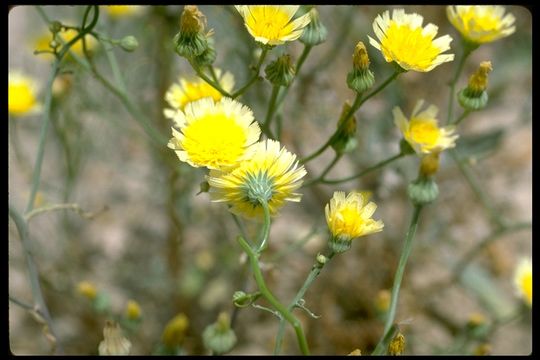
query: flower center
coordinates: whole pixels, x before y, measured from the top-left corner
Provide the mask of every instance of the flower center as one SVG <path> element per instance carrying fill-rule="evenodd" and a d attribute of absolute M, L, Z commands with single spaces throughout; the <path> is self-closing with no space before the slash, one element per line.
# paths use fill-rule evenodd
<path fill-rule="evenodd" d="M 13 84 L 9 84 L 8 89 L 8 96 L 9 112 L 16 113 L 24 113 L 30 110 L 35 104 L 35 99 L 33 94 L 30 88 L 27 84 L 21 83 L 17 83 Z"/>
<path fill-rule="evenodd" d="M 384 37 L 381 42 L 381 47 L 384 55 L 387 60 L 394 60 L 409 67 L 412 67 L 424 69 L 429 67 L 433 61 L 441 52 L 439 48 L 433 45 L 433 40 L 434 34 L 426 35 L 422 34 L 423 28 L 419 27 L 412 29 L 407 25 L 398 25 L 395 21 L 391 21 L 390 25 L 387 29 Z"/>
<path fill-rule="evenodd" d="M 493 15 L 491 9 L 487 9 L 484 11 L 478 11 L 474 9 L 470 9 L 469 11 L 462 15 L 463 22 L 466 26 L 470 27 L 467 31 L 474 31 L 479 32 L 496 30 L 499 29 L 501 23 L 499 18 Z"/>
<path fill-rule="evenodd" d="M 355 203 L 352 205 L 346 206 L 339 210 L 336 214 L 336 227 L 335 232 L 340 234 L 344 234 L 350 236 L 351 238 L 356 237 L 361 225 L 362 221 L 361 217 L 360 217 Z"/>
<path fill-rule="evenodd" d="M 422 144 L 429 146 L 435 146 L 440 136 L 440 131 L 435 122 L 432 120 L 414 118 L 410 120 L 409 129 L 409 135 L 412 140 L 417 143 Z"/>
<path fill-rule="evenodd" d="M 253 32 L 256 36 L 265 38 L 271 40 L 277 40 L 289 34 L 293 31 L 293 27 L 289 20 L 290 20 L 288 14 L 277 7 L 267 6 L 254 6 L 250 8 L 251 16 L 248 16 L 246 20 L 246 24 Z"/>
<path fill-rule="evenodd" d="M 234 119 L 227 117 L 223 114 L 207 114 L 187 126 L 182 130 L 185 138 L 182 144 L 190 159 L 196 164 L 204 166 L 218 167 L 234 165 L 245 152 L 246 135 L 242 127 L 237 124 Z"/>

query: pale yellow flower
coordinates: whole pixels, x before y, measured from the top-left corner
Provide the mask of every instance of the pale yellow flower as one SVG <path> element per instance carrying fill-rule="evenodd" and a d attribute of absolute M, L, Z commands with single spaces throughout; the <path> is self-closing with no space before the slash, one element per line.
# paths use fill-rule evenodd
<path fill-rule="evenodd" d="M 299 5 L 236 5 L 235 7 L 243 18 L 246 28 L 256 41 L 266 45 L 278 45 L 298 39 L 302 34 L 303 30 L 309 23 L 311 18 L 309 13 L 303 15 L 292 21 L 292 19 L 300 7 Z"/>
<path fill-rule="evenodd" d="M 128 319 L 132 320 L 136 320 L 140 318 L 142 312 L 139 304 L 135 301 L 130 299 L 127 303 L 125 310 L 125 314 Z"/>
<path fill-rule="evenodd" d="M 299 202 L 302 195 L 294 192 L 302 185 L 302 179 L 306 174 L 304 167 L 298 165 L 297 157 L 282 147 L 278 141 L 269 139 L 256 144 L 248 159 L 242 162 L 230 172 L 212 171 L 207 178 L 210 185 L 210 195 L 213 202 L 225 202 L 231 206 L 230 211 L 248 218 L 261 217 L 264 211 L 260 201 L 265 201 L 268 205 L 271 215 L 276 215 L 279 209 L 284 205 L 285 201 Z"/>
<path fill-rule="evenodd" d="M 478 44 L 492 42 L 510 35 L 516 31 L 514 26 L 515 18 L 511 13 L 505 14 L 505 9 L 503 6 L 483 5 L 460 5 L 458 6 L 447 6 L 447 15 L 449 20 L 452 24 L 462 35 L 466 39 L 471 42 Z"/>
<path fill-rule="evenodd" d="M 41 104 L 38 102 L 37 97 L 38 84 L 35 80 L 17 71 L 13 71 L 8 73 L 8 110 L 11 115 L 19 116 L 31 114 L 38 112 L 41 108 Z"/>
<path fill-rule="evenodd" d="M 110 17 L 115 18 L 121 18 L 135 16 L 141 13 L 145 9 L 141 6 L 135 5 L 106 5 L 101 7 Z"/>
<path fill-rule="evenodd" d="M 528 259 L 521 259 L 516 268 L 514 279 L 514 284 L 517 294 L 524 300 L 527 305 L 532 306 L 532 261 Z"/>
<path fill-rule="evenodd" d="M 260 134 L 260 129 L 258 124 L 254 119 L 252 111 L 246 106 L 230 98 L 223 98 L 218 102 L 214 102 L 213 98 L 208 97 L 188 103 L 184 109 L 176 112 L 174 119 L 176 129 L 172 128 L 173 138 L 168 142 L 168 147 L 174 150 L 181 161 L 186 162 L 194 167 L 206 167 L 210 169 L 219 169 L 233 167 L 246 158 L 250 147 L 258 141 Z"/>
<path fill-rule="evenodd" d="M 375 203 L 365 201 L 362 195 L 357 192 L 351 192 L 346 196 L 344 192 L 340 191 L 336 191 L 330 201 L 325 208 L 325 212 L 327 224 L 334 238 L 338 238 L 343 241 L 349 241 L 355 238 L 382 231 L 384 225 L 381 220 L 374 221 L 372 217 L 377 207 Z"/>
<path fill-rule="evenodd" d="M 165 99 L 172 109 L 165 109 L 164 113 L 167 118 L 173 119 L 175 116 L 177 111 L 182 110 L 189 103 L 206 97 L 210 97 L 216 102 L 222 99 L 222 94 L 202 79 L 197 77 L 196 79 L 192 80 L 180 77 L 177 83 L 173 83 L 169 88 L 165 95 Z M 216 76 L 221 87 L 227 92 L 231 92 L 234 86 L 234 78 L 232 74 L 228 72 L 222 73 L 220 69 L 214 68 Z"/>
<path fill-rule="evenodd" d="M 406 118 L 399 107 L 393 108 L 394 121 L 396 125 L 402 133 L 404 138 L 418 154 L 428 154 L 434 152 L 439 152 L 455 146 L 455 141 L 459 136 L 454 134 L 454 126 L 449 126 L 442 128 L 439 127 L 437 118 L 438 108 L 431 104 L 426 110 L 420 111 L 424 103 L 424 100 L 419 100 L 416 105 L 412 113 L 410 120 Z"/>
<path fill-rule="evenodd" d="M 403 70 L 411 70 L 421 72 L 427 72 L 439 65 L 454 59 L 454 54 L 441 54 L 450 49 L 451 37 L 447 35 L 434 39 L 437 34 L 438 27 L 430 23 L 422 28 L 423 17 L 417 13 L 410 14 L 406 14 L 404 9 L 394 9 L 390 19 L 389 11 L 385 11 L 382 15 L 378 15 L 373 23 L 373 29 L 380 43 L 369 36 L 370 44 L 382 52 L 384 57 L 387 62 L 396 62 Z"/>

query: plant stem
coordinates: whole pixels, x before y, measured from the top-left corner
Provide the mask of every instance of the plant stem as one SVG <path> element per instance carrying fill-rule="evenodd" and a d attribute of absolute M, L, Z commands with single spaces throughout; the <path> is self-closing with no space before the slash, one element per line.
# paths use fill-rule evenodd
<path fill-rule="evenodd" d="M 396 324 L 392 324 L 390 328 L 384 335 L 380 342 L 379 342 L 374 350 L 371 355 L 382 355 L 386 352 L 389 341 L 391 340 L 398 328 Z"/>
<path fill-rule="evenodd" d="M 31 211 L 25 214 L 25 221 L 28 223 L 34 216 L 51 211 L 68 210 L 72 210 L 76 212 L 81 216 L 88 219 L 95 217 L 99 212 L 92 213 L 82 210 L 78 204 L 69 203 L 67 204 L 58 204 L 42 207 Z M 106 210 L 107 208 L 103 209 Z"/>
<path fill-rule="evenodd" d="M 414 208 L 412 218 L 406 236 L 405 241 L 399 261 L 395 276 L 392 290 L 391 301 L 383 333 L 386 334 L 390 329 L 394 321 L 396 312 L 399 292 L 406 264 L 411 251 L 414 237 L 417 227 L 420 213 L 422 206 L 417 204 Z M 385 338 L 383 337 L 379 343 Z"/>
<path fill-rule="evenodd" d="M 276 106 L 276 102 L 279 91 L 281 86 L 279 85 L 274 85 L 272 89 L 271 95 L 264 123 L 262 124 L 261 128 L 265 134 L 269 137 L 273 138 L 275 137 L 270 135 L 272 135 L 270 128 L 270 123 L 274 113 Z"/>
<path fill-rule="evenodd" d="M 261 55 L 255 68 L 255 71 L 253 75 L 249 81 L 243 86 L 238 90 L 231 95 L 230 97 L 234 99 L 241 95 L 257 80 L 259 76 L 259 72 L 263 62 L 269 50 L 268 48 L 264 47 L 263 47 Z"/>
<path fill-rule="evenodd" d="M 198 66 L 190 61 L 190 63 L 194 70 L 196 71 L 197 75 L 211 86 L 218 91 L 224 96 L 229 97 L 233 97 L 228 92 L 223 89 L 219 83 L 219 82 L 213 80 L 207 77 Z"/>
<path fill-rule="evenodd" d="M 258 255 L 240 235 L 236 239 L 248 256 L 255 280 L 263 297 L 268 300 L 285 320 L 290 323 L 294 329 L 301 352 L 305 355 L 309 355 L 309 348 L 300 321 L 294 317 L 288 309 L 278 301 L 267 287 L 258 262 Z"/>
<path fill-rule="evenodd" d="M 264 221 L 259 238 L 259 246 L 257 252 L 259 254 L 264 250 L 267 248 L 270 229 L 271 220 L 270 217 L 270 213 L 268 204 L 266 200 L 260 200 L 260 203 L 263 208 L 264 216 Z"/>
<path fill-rule="evenodd" d="M 469 115 L 471 111 L 469 110 L 465 110 L 460 117 L 455 120 L 452 124 L 453 126 L 457 126 Z"/>
<path fill-rule="evenodd" d="M 453 77 L 450 83 L 450 90 L 448 107 L 447 120 L 447 125 L 451 121 L 453 110 L 453 105 L 455 93 L 455 86 L 463 69 L 465 62 L 468 57 L 476 47 L 470 45 L 462 40 L 463 48 L 463 52 L 461 56 L 455 72 Z"/>
<path fill-rule="evenodd" d="M 315 158 L 323 152 L 330 146 L 336 137 L 348 123 L 348 120 L 361 106 L 364 103 L 369 99 L 377 94 L 385 88 L 389 84 L 400 75 L 403 71 L 398 69 L 387 79 L 368 95 L 362 99 L 362 94 L 358 93 L 355 100 L 348 113 L 344 116 L 344 120 L 325 144 L 320 148 L 312 154 L 304 158 L 300 159 L 300 163 L 304 164 L 311 160 Z"/>
<path fill-rule="evenodd" d="M 339 153 L 336 153 L 334 158 L 331 162 L 321 174 L 316 178 L 311 180 L 304 183 L 302 187 L 306 187 L 311 186 L 319 182 L 324 182 L 324 178 L 327 174 L 335 165 L 340 159 L 341 158 L 343 154 Z"/>
<path fill-rule="evenodd" d="M 327 184 L 335 184 L 349 181 L 366 175 L 371 172 L 381 168 L 405 156 L 405 154 L 401 152 L 397 154 L 378 163 L 354 175 L 345 178 L 339 179 L 333 179 L 329 180 L 321 179 L 320 182 Z"/>
<path fill-rule="evenodd" d="M 323 268 L 332 258 L 335 254 L 332 250 L 326 257 L 326 262 L 324 263 L 317 262 L 314 264 L 303 285 L 289 305 L 287 309 L 292 312 L 299 302 L 304 296 L 306 292 L 313 282 L 318 276 Z M 274 350 L 274 355 L 278 355 L 281 351 L 281 347 L 284 335 L 285 323 L 283 319 L 280 322 L 276 339 Z"/>

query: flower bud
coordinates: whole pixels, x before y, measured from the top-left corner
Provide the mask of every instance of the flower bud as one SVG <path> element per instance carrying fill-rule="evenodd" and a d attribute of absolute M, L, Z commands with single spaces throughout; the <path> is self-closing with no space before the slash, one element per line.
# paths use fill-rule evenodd
<path fill-rule="evenodd" d="M 318 255 L 317 253 L 316 259 L 317 263 L 321 266 L 325 265 L 328 260 L 328 258 L 324 255 L 319 253 Z"/>
<path fill-rule="evenodd" d="M 461 106 L 467 110 L 472 111 L 480 110 L 486 106 L 488 101 L 488 95 L 486 91 L 488 80 L 488 73 L 493 69 L 490 61 L 483 61 L 475 73 L 469 78 L 469 82 L 467 87 L 458 93 L 458 100 Z"/>
<path fill-rule="evenodd" d="M 319 44 L 325 41 L 327 37 L 327 30 L 325 26 L 320 22 L 319 18 L 319 14 L 316 8 L 313 7 L 309 12 L 309 15 L 311 19 L 308 25 L 304 29 L 302 34 L 299 40 L 303 43 L 307 45 L 314 46 Z"/>
<path fill-rule="evenodd" d="M 216 52 L 214 45 L 214 40 L 212 37 L 208 37 L 207 40 L 207 46 L 205 50 L 199 55 L 194 57 L 194 60 L 196 64 L 200 67 L 202 67 L 210 65 L 215 61 L 217 55 Z"/>
<path fill-rule="evenodd" d="M 410 199 L 414 205 L 426 205 L 432 202 L 437 198 L 439 191 L 437 185 L 431 177 L 426 177 L 420 176 L 417 180 L 408 185 L 408 195 Z"/>
<path fill-rule="evenodd" d="M 332 148 L 339 154 L 350 152 L 356 148 L 357 142 L 355 135 L 356 129 L 356 119 L 354 115 L 349 116 L 345 125 L 342 125 L 345 120 L 346 115 L 350 113 L 351 107 L 349 103 L 345 102 L 343 106 L 342 112 L 340 118 L 338 122 L 337 127 L 342 129 L 336 134 L 335 138 L 331 144 Z"/>
<path fill-rule="evenodd" d="M 403 353 L 405 346 L 405 339 L 403 334 L 399 332 L 398 332 L 391 341 L 388 347 L 388 353 L 391 355 L 400 355 Z"/>
<path fill-rule="evenodd" d="M 236 343 L 237 339 L 235 333 L 230 327 L 230 320 L 229 315 L 225 312 L 220 313 L 216 322 L 206 327 L 203 333 L 203 340 L 204 346 L 215 354 L 218 355 L 224 354 L 230 351 Z"/>
<path fill-rule="evenodd" d="M 288 86 L 292 81 L 295 75 L 295 68 L 292 63 L 290 55 L 284 54 L 268 65 L 265 69 L 266 77 L 273 85 L 282 86 Z"/>
<path fill-rule="evenodd" d="M 380 290 L 377 294 L 375 300 L 375 306 L 376 310 L 380 313 L 384 313 L 388 311 L 390 305 L 391 297 L 391 293 L 389 290 L 383 289 L 385 290 Z"/>
<path fill-rule="evenodd" d="M 189 325 L 189 321 L 185 314 L 180 313 L 168 322 L 162 334 L 162 342 L 167 348 L 172 349 L 182 344 L 187 329 Z"/>
<path fill-rule="evenodd" d="M 185 5 L 180 20 L 180 32 L 174 37 L 175 50 L 179 55 L 190 59 L 200 55 L 208 48 L 207 39 L 204 30 L 206 20 L 204 14 L 203 15 L 195 5 Z"/>
<path fill-rule="evenodd" d="M 136 320 L 140 319 L 141 315 L 141 309 L 139 304 L 135 301 L 130 299 L 127 304 L 126 306 L 125 313 L 126 317 L 130 320 Z"/>
<path fill-rule="evenodd" d="M 248 294 L 242 291 L 236 291 L 233 295 L 233 301 L 234 305 L 240 308 L 246 307 L 250 305 L 258 298 L 260 297 L 260 293 L 258 292 L 252 294 Z"/>
<path fill-rule="evenodd" d="M 375 81 L 373 73 L 369 70 L 369 66 L 370 62 L 365 45 L 359 41 L 355 48 L 353 55 L 353 70 L 347 74 L 347 84 L 349 88 L 359 93 L 361 93 L 367 90 L 372 87 Z"/>
<path fill-rule="evenodd" d="M 420 168 L 420 176 L 427 177 L 429 177 L 433 175 L 438 171 L 439 165 L 439 155 L 440 153 L 436 151 L 433 152 L 428 154 L 422 157 Z"/>
<path fill-rule="evenodd" d="M 120 44 L 121 48 L 126 51 L 128 52 L 132 52 L 138 48 L 139 44 L 135 37 L 130 35 L 125 37 L 121 39 Z"/>
<path fill-rule="evenodd" d="M 94 284 L 90 282 L 86 281 L 82 281 L 78 283 L 77 288 L 78 293 L 82 295 L 91 300 L 95 299 L 97 295 L 97 290 Z"/>
<path fill-rule="evenodd" d="M 52 21 L 49 26 L 49 30 L 53 33 L 57 33 L 61 31 L 62 29 L 62 24 L 58 21 Z"/>
<path fill-rule="evenodd" d="M 99 344 L 98 350 L 100 355 L 129 355 L 132 344 L 129 340 L 123 337 L 121 329 L 117 322 L 107 321 L 103 331 L 104 336 L 104 340 Z"/>

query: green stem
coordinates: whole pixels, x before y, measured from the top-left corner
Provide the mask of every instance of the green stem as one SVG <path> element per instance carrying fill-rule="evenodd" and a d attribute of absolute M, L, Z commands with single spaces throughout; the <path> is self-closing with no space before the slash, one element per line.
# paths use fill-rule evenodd
<path fill-rule="evenodd" d="M 269 50 L 268 48 L 264 47 L 263 47 L 261 55 L 255 68 L 255 72 L 251 78 L 245 85 L 235 92 L 230 96 L 231 98 L 235 99 L 244 93 L 259 77 L 259 72 L 263 62 Z"/>
<path fill-rule="evenodd" d="M 455 120 L 451 125 L 456 126 L 457 126 L 469 115 L 471 111 L 469 110 L 465 110 L 460 117 Z"/>
<path fill-rule="evenodd" d="M 447 123 L 450 123 L 451 118 L 452 118 L 454 97 L 455 95 L 455 87 L 461 73 L 463 69 L 465 63 L 470 54 L 476 49 L 476 47 L 462 40 L 463 48 L 463 52 L 461 56 L 453 77 L 450 83 L 450 90 L 448 108 L 447 119 Z"/>
<path fill-rule="evenodd" d="M 344 118 L 344 120 L 325 144 L 320 148 L 312 154 L 304 158 L 300 159 L 300 163 L 303 164 L 313 159 L 319 155 L 323 152 L 330 146 L 337 136 L 347 124 L 349 119 L 366 101 L 380 92 L 403 72 L 403 70 L 397 69 L 393 74 L 368 95 L 362 99 L 362 94 L 358 93 L 354 102 L 349 111 Z"/>
<path fill-rule="evenodd" d="M 300 349 L 303 355 L 309 355 L 309 348 L 300 321 L 294 317 L 288 309 L 284 305 L 279 302 L 267 287 L 258 262 L 258 255 L 240 235 L 236 239 L 248 256 L 255 280 L 263 297 L 268 300 L 271 304 L 287 322 L 289 322 L 294 329 Z"/>
<path fill-rule="evenodd" d="M 190 61 L 190 63 L 194 70 L 196 71 L 197 75 L 211 86 L 218 91 L 224 96 L 228 97 L 232 97 L 232 95 L 230 94 L 222 88 L 218 81 L 215 81 L 206 76 L 202 71 L 197 65 Z"/>
<path fill-rule="evenodd" d="M 395 276 L 392 290 L 391 301 L 383 333 L 386 334 L 390 329 L 394 321 L 397 307 L 398 299 L 401 283 L 408 258 L 411 252 L 414 237 L 417 227 L 420 213 L 422 206 L 417 204 L 414 208 L 412 217 L 407 234 L 406 235 L 405 241 L 399 261 Z M 384 335 L 382 340 L 383 342 Z"/>
<path fill-rule="evenodd" d="M 397 325 L 396 324 L 392 324 L 390 328 L 384 335 L 380 342 L 379 342 L 374 350 L 371 355 L 384 355 L 387 349 L 388 345 L 388 344 L 398 329 Z"/>
<path fill-rule="evenodd" d="M 52 211 L 67 210 L 71 210 L 77 212 L 81 217 L 89 219 L 94 217 L 99 213 L 93 213 L 85 211 L 77 204 L 71 203 L 72 204 L 58 204 L 42 207 L 31 211 L 27 213 L 24 217 L 26 222 L 29 223 L 32 218 L 38 215 L 48 212 Z M 107 208 L 103 209 L 106 210 Z"/>
<path fill-rule="evenodd" d="M 315 184 L 319 182 L 324 182 L 324 178 L 340 159 L 341 158 L 343 154 L 341 153 L 336 153 L 334 158 L 332 161 L 321 174 L 316 178 L 311 180 L 304 183 L 302 187 L 307 187 Z"/>
<path fill-rule="evenodd" d="M 484 207 L 489 214 L 491 221 L 499 228 L 504 228 L 504 222 L 501 217 L 492 204 L 489 198 L 484 192 L 482 188 L 478 183 L 476 179 L 467 166 L 463 161 L 459 159 L 458 155 L 455 149 L 450 149 L 449 152 L 452 158 L 467 181 L 469 185 Z"/>
<path fill-rule="evenodd" d="M 264 216 L 264 222 L 259 237 L 259 246 L 257 251 L 258 255 L 260 253 L 267 248 L 271 222 L 269 207 L 267 201 L 263 200 L 260 200 L 260 203 L 263 208 Z"/>
<path fill-rule="evenodd" d="M 277 102 L 276 102 L 278 94 L 280 90 L 281 85 L 274 85 L 272 89 L 271 95 L 266 115 L 265 120 L 261 127 L 264 133 L 269 137 L 273 138 L 275 137 L 270 135 L 272 135 L 270 128 L 270 124 L 275 110 Z"/>
<path fill-rule="evenodd" d="M 16 209 L 9 205 L 9 215 L 14 221 L 19 234 L 21 242 L 25 255 L 32 293 L 33 298 L 38 311 L 40 313 L 47 324 L 51 335 L 54 337 L 56 345 L 55 350 L 56 353 L 62 353 L 63 351 L 55 332 L 51 317 L 42 292 L 39 279 L 39 274 L 32 253 L 28 227 L 26 222 Z"/>
<path fill-rule="evenodd" d="M 127 92 L 127 87 L 126 87 L 124 79 L 120 71 L 119 67 L 118 62 L 115 55 L 114 54 L 114 47 L 109 48 L 111 49 L 106 49 L 105 52 L 116 82 L 119 86 L 120 91 L 124 93 L 125 95 Z"/>
<path fill-rule="evenodd" d="M 326 262 L 324 263 L 317 262 L 314 264 L 303 285 L 289 305 L 287 309 L 292 312 L 299 302 L 304 296 L 306 292 L 320 273 L 323 267 L 332 259 L 335 254 L 332 250 L 326 257 Z M 280 322 L 276 338 L 274 350 L 274 355 L 278 355 L 281 351 L 281 347 L 283 339 L 285 327 L 285 323 L 283 319 Z"/>
<path fill-rule="evenodd" d="M 322 179 L 320 181 L 321 183 L 330 184 L 335 184 L 349 181 L 366 175 L 371 172 L 381 168 L 405 156 L 405 153 L 399 153 L 372 166 L 354 175 L 345 178 L 328 180 Z M 309 185 L 304 185 L 307 186 Z"/>

